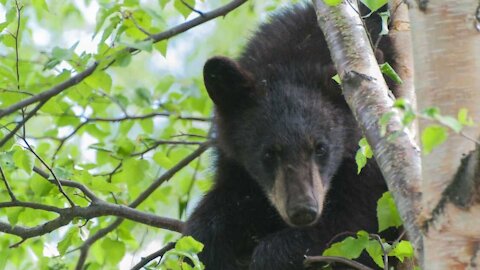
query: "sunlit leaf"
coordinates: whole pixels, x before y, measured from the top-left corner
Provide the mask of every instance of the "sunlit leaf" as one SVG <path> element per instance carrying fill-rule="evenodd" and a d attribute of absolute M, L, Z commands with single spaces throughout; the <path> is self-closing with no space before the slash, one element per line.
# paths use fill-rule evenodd
<path fill-rule="evenodd" d="M 377 216 L 378 222 L 379 232 L 381 232 L 388 228 L 393 227 L 400 227 L 403 223 L 396 207 L 395 202 L 390 192 L 385 192 L 382 196 L 377 203 Z"/>
<path fill-rule="evenodd" d="M 423 150 L 425 154 L 429 154 L 433 149 L 443 143 L 447 138 L 448 137 L 446 128 L 442 126 L 438 125 L 430 125 L 425 128 L 422 132 L 421 136 L 421 140 L 423 148 Z"/>

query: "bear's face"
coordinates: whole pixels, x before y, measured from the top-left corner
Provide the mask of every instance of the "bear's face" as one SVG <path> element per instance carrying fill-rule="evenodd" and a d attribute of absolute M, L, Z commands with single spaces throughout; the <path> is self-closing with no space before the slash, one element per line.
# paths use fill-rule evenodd
<path fill-rule="evenodd" d="M 253 75 L 244 70 L 235 62 L 229 59 L 217 57 L 209 60 L 206 64 L 204 70 L 205 85 L 211 98 L 216 105 L 219 134 L 219 146 L 231 158 L 242 164 L 249 173 L 258 183 L 284 220 L 291 226 L 306 226 L 315 223 L 322 212 L 327 192 L 330 186 L 330 181 L 343 159 L 346 133 L 343 114 L 331 104 L 323 99 L 318 90 L 301 87 L 284 82 L 263 82 L 259 86 L 255 81 Z"/>

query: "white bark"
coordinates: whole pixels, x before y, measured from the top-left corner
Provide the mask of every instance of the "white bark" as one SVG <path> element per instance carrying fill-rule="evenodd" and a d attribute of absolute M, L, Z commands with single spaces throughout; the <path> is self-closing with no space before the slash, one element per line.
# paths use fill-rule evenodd
<path fill-rule="evenodd" d="M 479 0 L 437 0 L 429 2 L 425 13 L 415 9 L 411 10 L 414 50 L 416 86 L 419 110 L 433 105 L 440 107 L 442 114 L 456 116 L 459 108 L 468 108 L 476 123 L 480 123 L 480 34 L 475 27 L 475 12 L 479 4 Z M 462 189 L 463 193 L 449 194 L 447 188 L 458 184 L 451 184 L 459 167 L 461 158 L 475 147 L 474 143 L 457 134 L 451 133 L 446 143 L 437 148 L 430 154 L 422 157 L 423 169 L 422 175 L 423 209 L 421 220 L 425 221 L 424 244 L 425 251 L 423 269 L 475 269 L 480 266 L 480 256 L 477 256 L 480 240 L 480 205 L 473 200 L 466 205 L 459 204 L 455 199 L 475 195 L 475 189 Z M 480 124 L 474 127 L 466 129 L 465 133 L 476 139 L 480 133 Z M 421 131 L 428 123 L 423 121 L 419 123 Z"/>

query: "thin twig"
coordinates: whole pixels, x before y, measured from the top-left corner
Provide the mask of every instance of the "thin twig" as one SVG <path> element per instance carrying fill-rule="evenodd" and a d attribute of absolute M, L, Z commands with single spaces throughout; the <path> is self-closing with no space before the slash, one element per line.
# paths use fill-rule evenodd
<path fill-rule="evenodd" d="M 126 19 L 130 19 L 133 23 L 137 29 L 146 35 L 151 38 L 152 34 L 145 29 L 141 26 L 138 24 L 133 15 L 134 14 L 126 14 L 126 12 L 122 12 L 122 16 Z"/>
<path fill-rule="evenodd" d="M 0 167 L 0 174 L 2 178 L 8 193 L 12 201 L 16 201 L 17 200 L 9 184 L 1 166 Z"/>
<path fill-rule="evenodd" d="M 330 256 L 307 256 L 304 262 L 304 264 L 310 266 L 314 264 L 321 263 L 326 263 L 335 264 L 339 263 L 359 270 L 373 270 L 373 269 L 358 262 L 348 259 L 342 257 Z"/>
<path fill-rule="evenodd" d="M 35 115 L 38 110 L 48 101 L 45 100 L 43 101 L 42 101 L 24 117 L 23 118 L 21 122 L 17 124 L 15 128 L 10 131 L 1 141 L 0 139 L 0 147 L 4 145 L 9 140 L 14 136 L 15 136 L 19 129 L 23 127 L 28 120 Z M 18 136 L 21 137 L 23 136 Z"/>
<path fill-rule="evenodd" d="M 63 188 L 61 183 L 53 171 L 48 165 L 34 150 L 30 145 L 26 139 L 23 139 L 23 141 L 27 147 L 30 152 L 34 154 L 37 159 L 41 162 L 50 173 L 54 179 L 56 184 L 58 188 L 60 193 L 64 196 L 72 207 L 76 206 L 75 205 L 75 204 L 71 199 L 66 193 Z"/>
<path fill-rule="evenodd" d="M 24 6 L 20 7 L 18 1 L 16 0 L 15 2 L 17 14 L 17 23 L 16 34 L 14 35 L 15 45 L 15 59 L 16 73 L 17 91 L 19 92 L 21 91 L 20 82 L 19 61 L 19 45 L 18 47 L 19 36 L 21 24 L 21 11 L 23 7 Z M 22 137 L 25 138 L 26 134 L 25 125 L 22 125 Z M 22 119 L 26 118 L 25 117 L 25 107 L 21 108 Z"/>
<path fill-rule="evenodd" d="M 152 145 L 148 147 L 144 150 L 139 152 L 133 153 L 131 155 L 132 157 L 137 156 L 142 156 L 148 152 L 156 148 L 161 145 L 200 145 L 204 143 L 205 142 L 187 141 L 180 141 L 162 140 L 157 140 L 159 141 L 155 141 Z"/>
<path fill-rule="evenodd" d="M 372 238 L 378 242 L 381 248 L 383 256 L 384 268 L 386 270 L 390 269 L 389 268 L 388 257 L 388 253 L 390 252 L 386 251 L 386 250 L 383 244 L 381 237 L 377 234 L 369 234 L 369 237 Z"/>
<path fill-rule="evenodd" d="M 161 257 L 168 251 L 174 248 L 175 244 L 174 242 L 171 242 L 159 250 L 147 256 L 142 258 L 136 265 L 131 268 L 131 270 L 139 270 L 141 269 L 147 264 L 151 261 L 159 257 Z"/>
<path fill-rule="evenodd" d="M 188 3 L 186 1 L 182 0 L 180 1 L 188 8 L 194 12 L 198 14 L 203 17 L 204 15 L 204 13 L 203 12 L 196 9 Z"/>

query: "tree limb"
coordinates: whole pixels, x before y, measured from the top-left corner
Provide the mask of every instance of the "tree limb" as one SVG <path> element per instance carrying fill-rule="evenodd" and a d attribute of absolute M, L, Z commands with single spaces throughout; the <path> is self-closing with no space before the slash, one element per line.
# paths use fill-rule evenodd
<path fill-rule="evenodd" d="M 183 159 L 156 180 L 128 206 L 132 208 L 135 208 L 141 204 L 145 200 L 163 183 L 173 177 L 176 173 L 198 157 L 207 150 L 210 146 L 212 142 L 206 142 L 189 155 Z M 98 231 L 93 235 L 84 241 L 84 242 L 80 248 L 80 255 L 75 270 L 82 270 L 84 265 L 90 248 L 95 242 L 103 237 L 116 228 L 123 222 L 124 218 L 117 218 L 113 223 L 106 227 Z"/>
<path fill-rule="evenodd" d="M 421 179 L 421 166 L 420 151 L 416 148 L 413 140 L 404 130 L 398 113 L 391 117 L 387 125 L 387 131 L 385 135 L 381 134 L 381 130 L 378 121 L 384 113 L 391 112 L 393 102 L 388 95 L 388 88 L 379 69 L 366 33 L 359 16 L 349 4 L 345 3 L 332 7 L 325 4 L 323 0 L 313 0 L 317 15 L 319 24 L 324 34 L 331 53 L 332 58 L 342 82 L 342 88 L 344 96 L 355 117 L 373 150 L 377 162 L 395 199 L 399 211 L 412 244 L 417 248 L 417 254 L 422 255 L 422 237 L 417 221 L 421 208 L 419 183 Z M 389 136 L 394 133 L 398 136 L 392 141 Z"/>

